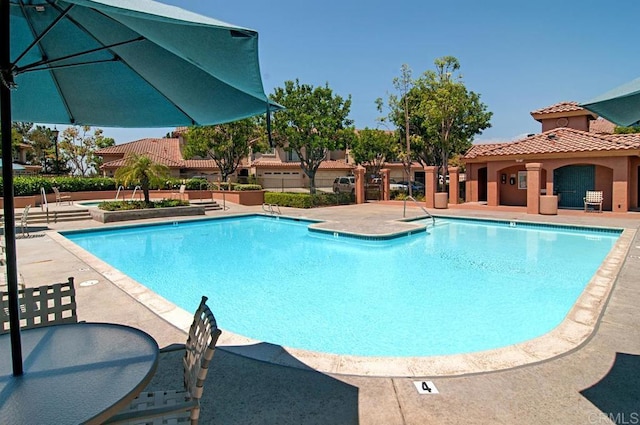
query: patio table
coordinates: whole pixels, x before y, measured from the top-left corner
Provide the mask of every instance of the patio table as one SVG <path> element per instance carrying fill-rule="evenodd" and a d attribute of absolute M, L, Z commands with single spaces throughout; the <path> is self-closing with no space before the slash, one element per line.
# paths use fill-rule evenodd
<path fill-rule="evenodd" d="M 10 334 L 0 335 L 0 424 L 36 424 L 55 423 L 60 424 L 101 423 L 127 405 L 147 384 L 156 370 L 158 358 L 158 346 L 155 340 L 141 330 L 122 325 L 102 323 L 79 323 L 42 327 L 21 331 L 24 371 L 24 375 L 15 377 L 12 373 L 10 339 Z"/>

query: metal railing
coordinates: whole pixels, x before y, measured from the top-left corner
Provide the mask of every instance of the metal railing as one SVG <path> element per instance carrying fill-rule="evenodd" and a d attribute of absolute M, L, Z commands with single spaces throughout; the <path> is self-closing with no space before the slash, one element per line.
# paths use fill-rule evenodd
<path fill-rule="evenodd" d="M 120 185 L 117 190 L 117 192 L 115 196 L 115 200 L 117 201 L 121 190 L 124 190 L 124 186 Z M 123 194 L 123 202 L 124 200 L 124 192 Z"/>
<path fill-rule="evenodd" d="M 278 204 L 274 204 L 262 203 L 262 208 L 264 211 L 273 215 L 278 214 L 276 215 L 280 215 L 282 214 Z"/>
<path fill-rule="evenodd" d="M 417 200 L 411 196 L 407 196 L 404 200 L 403 211 L 403 218 L 406 217 L 406 206 L 407 200 L 409 200 L 413 201 L 416 205 L 422 209 L 422 210 L 426 215 L 428 217 L 432 219 L 432 223 L 435 228 L 435 219 Z"/>
<path fill-rule="evenodd" d="M 41 187 L 41 211 L 46 211 L 46 219 L 47 225 L 49 222 L 49 212 L 48 203 L 45 190 L 44 187 Z"/>
<path fill-rule="evenodd" d="M 135 195 L 138 189 L 142 189 L 141 188 L 140 186 L 135 186 L 132 194 L 131 199 L 133 201 L 135 197 Z M 124 198 L 124 193 L 123 195 L 123 200 Z M 117 200 L 117 196 L 116 194 L 116 198 Z"/>

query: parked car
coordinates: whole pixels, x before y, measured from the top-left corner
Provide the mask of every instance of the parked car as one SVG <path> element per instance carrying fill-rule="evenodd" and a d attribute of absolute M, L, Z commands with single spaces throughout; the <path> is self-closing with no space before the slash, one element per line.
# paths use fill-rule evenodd
<path fill-rule="evenodd" d="M 422 182 L 412 181 L 411 184 L 412 193 L 425 193 L 425 186 Z M 408 189 L 410 183 L 406 181 L 401 181 L 397 184 L 405 185 Z"/>
<path fill-rule="evenodd" d="M 333 193 L 355 193 L 355 176 L 343 176 L 341 177 L 336 177 L 333 183 Z"/>
<path fill-rule="evenodd" d="M 390 185 L 389 183 L 390 190 L 405 191 L 409 190 L 408 189 L 408 185 L 404 184 L 400 183 L 402 182 L 396 182 L 394 179 L 390 179 L 389 181 Z"/>

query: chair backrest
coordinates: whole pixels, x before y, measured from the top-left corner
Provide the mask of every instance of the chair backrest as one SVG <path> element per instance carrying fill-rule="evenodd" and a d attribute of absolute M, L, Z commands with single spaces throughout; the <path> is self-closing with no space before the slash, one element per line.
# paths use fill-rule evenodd
<path fill-rule="evenodd" d="M 598 203 L 603 201 L 603 192 L 601 191 L 586 191 L 585 200 L 587 202 L 589 202 Z"/>
<path fill-rule="evenodd" d="M 31 205 L 30 204 L 24 207 L 20 223 L 21 227 L 22 235 L 29 234 L 28 229 L 28 216 Z"/>
<path fill-rule="evenodd" d="M 206 304 L 207 297 L 203 296 L 199 306 L 194 315 L 194 320 L 190 328 L 188 337 L 185 348 L 185 355 L 183 359 L 184 371 L 184 380 L 185 390 L 189 393 L 191 397 L 199 401 L 202 396 L 204 382 L 207 376 L 209 364 L 214 354 L 216 344 L 221 332 L 218 328 L 214 315 Z M 199 406 L 191 411 L 191 421 L 197 421 L 199 416 Z"/>
<path fill-rule="evenodd" d="M 58 324 L 71 323 L 77 323 L 76 305 L 74 281 L 74 277 L 69 277 L 67 282 L 31 288 L 20 289 L 18 293 L 20 316 L 20 327 L 26 329 Z M 8 305 L 8 293 L 0 292 L 0 334 L 10 332 Z"/>

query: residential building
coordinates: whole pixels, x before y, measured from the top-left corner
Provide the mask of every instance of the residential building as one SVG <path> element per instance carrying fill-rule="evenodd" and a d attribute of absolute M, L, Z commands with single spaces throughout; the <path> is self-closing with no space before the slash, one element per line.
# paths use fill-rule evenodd
<path fill-rule="evenodd" d="M 475 144 L 463 157 L 466 169 L 466 202 L 485 202 L 491 206 L 507 205 L 531 207 L 539 195 L 558 195 L 558 208 L 583 208 L 583 199 L 587 190 L 602 190 L 604 197 L 603 210 L 620 212 L 638 209 L 640 194 L 640 134 L 613 134 L 614 125 L 591 112 L 579 106 L 577 102 L 563 102 L 531 112 L 532 117 L 541 123 L 541 132 L 513 142 L 490 144 Z M 531 194 L 527 187 L 527 172 L 534 171 L 540 175 L 540 194 Z"/>

